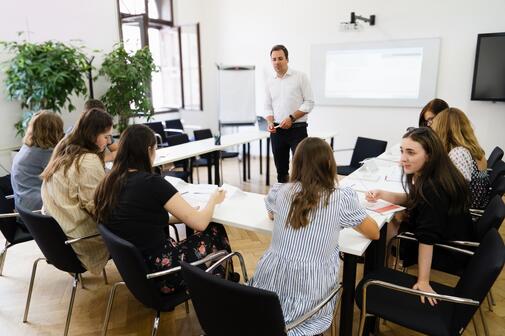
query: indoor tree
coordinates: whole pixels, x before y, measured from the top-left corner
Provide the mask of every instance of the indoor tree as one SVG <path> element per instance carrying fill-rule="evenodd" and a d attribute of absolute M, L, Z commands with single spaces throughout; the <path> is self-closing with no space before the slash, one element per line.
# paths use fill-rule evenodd
<path fill-rule="evenodd" d="M 20 101 L 23 115 L 20 121 L 15 124 L 17 134 L 22 136 L 29 121 L 33 114 L 42 108 L 62 113 L 61 109 L 65 108 L 69 111 L 76 110 L 71 100 L 72 95 L 83 95 L 87 93 L 86 83 L 83 77 L 87 73 L 90 66 L 87 61 L 87 57 L 82 51 L 83 47 L 73 47 L 60 42 L 48 41 L 41 43 L 33 43 L 26 41 L 20 42 L 0 42 L 2 46 L 14 54 L 12 58 L 6 62 L 5 81 L 8 99 Z"/>
<path fill-rule="evenodd" d="M 157 68 L 152 57 L 151 53 L 147 47 L 140 49 L 133 53 L 128 53 L 122 44 L 118 44 L 110 53 L 106 55 L 98 74 L 106 77 L 110 83 L 110 87 L 101 98 L 110 114 L 117 117 L 117 129 L 121 132 L 128 126 L 130 118 L 140 116 L 150 118 L 154 112 L 150 96 L 150 88 L 153 71 L 157 71 Z"/>

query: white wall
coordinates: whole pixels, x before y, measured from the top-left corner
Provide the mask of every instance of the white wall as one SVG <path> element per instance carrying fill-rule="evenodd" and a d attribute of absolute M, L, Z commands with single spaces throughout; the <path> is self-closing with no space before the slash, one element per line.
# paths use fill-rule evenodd
<path fill-rule="evenodd" d="M 99 49 L 103 51 L 97 54 L 93 65 L 98 68 L 101 62 L 102 55 L 111 50 L 114 43 L 118 41 L 118 27 L 115 0 L 89 0 L 85 1 L 73 0 L 18 0 L 14 1 L 0 1 L 0 40 L 7 41 L 20 41 L 17 32 L 22 31 L 28 31 L 26 38 L 33 42 L 39 42 L 53 40 L 69 43 L 75 39 L 80 39 L 88 49 L 85 53 L 92 55 L 92 49 Z M 3 83 L 5 76 L 3 68 L 0 72 L 0 123 L 0 161 L 4 166 L 8 166 L 9 157 L 8 148 L 19 146 L 22 140 L 15 135 L 14 123 L 18 121 L 21 116 L 20 103 L 7 101 L 5 89 Z M 74 123 L 82 109 L 86 96 L 72 99 L 77 110 L 70 113 L 64 110 L 62 115 L 66 127 Z M 105 92 L 106 84 L 103 80 L 98 80 L 93 87 L 96 98 Z M 0 63 L 12 57 L 0 49 Z M 0 176 L 4 173 L 0 168 Z M 81 45 L 77 41 L 74 45 Z"/>
<path fill-rule="evenodd" d="M 391 0 L 386 1 L 366 0 L 345 1 L 325 0 L 289 0 L 279 1 L 257 0 L 253 1 L 235 0 L 192 0 L 188 5 L 185 0 L 179 0 L 179 6 L 192 7 L 198 14 L 193 18 L 201 22 L 205 113 L 191 112 L 182 113 L 185 118 L 192 121 L 203 120 L 215 129 L 217 123 L 217 100 L 216 93 L 217 73 L 214 63 L 235 64 L 253 64 L 257 66 L 257 113 L 262 114 L 265 77 L 272 73 L 269 57 L 269 49 L 275 44 L 281 43 L 286 45 L 290 52 L 290 66 L 306 72 L 310 76 L 310 59 L 311 45 L 315 44 L 441 37 L 441 48 L 437 92 L 437 96 L 460 108 L 468 114 L 473 123 L 481 144 L 488 153 L 496 145 L 505 148 L 505 103 L 480 102 L 470 101 L 470 95 L 477 33 L 505 31 L 503 16 L 505 12 L 505 0 L 487 0 L 478 2 L 471 0 L 433 0 L 417 1 Z M 407 126 L 416 126 L 419 112 L 418 108 L 350 107 L 336 107 L 316 107 L 310 116 L 309 122 L 313 128 L 338 130 L 337 147 L 352 147 L 357 135 L 373 137 L 386 140 L 391 144 L 397 143 Z M 339 32 L 339 23 L 349 20 L 351 10 L 362 16 L 376 14 L 377 24 L 373 27 L 366 26 L 362 32 Z"/>

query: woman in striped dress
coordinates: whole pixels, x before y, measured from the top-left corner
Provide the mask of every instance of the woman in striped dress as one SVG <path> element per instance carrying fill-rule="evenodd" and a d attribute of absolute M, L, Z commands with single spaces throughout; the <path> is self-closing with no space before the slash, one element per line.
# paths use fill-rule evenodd
<path fill-rule="evenodd" d="M 331 148 L 326 142 L 318 138 L 306 138 L 298 146 L 294 155 L 290 183 L 273 185 L 265 201 L 269 217 L 274 220 L 274 229 L 271 244 L 258 263 L 256 272 L 250 282 L 252 286 L 272 291 L 278 294 L 286 323 L 290 323 L 312 309 L 326 297 L 339 281 L 339 248 L 338 243 L 340 230 L 347 227 L 352 227 L 371 239 L 379 239 L 378 224 L 366 214 L 364 207 L 360 205 L 356 193 L 349 188 L 339 188 L 336 179 L 336 165 Z M 308 320 L 289 332 L 289 336 L 300 335 L 317 335 L 323 333 L 331 325 L 336 298 Z"/>

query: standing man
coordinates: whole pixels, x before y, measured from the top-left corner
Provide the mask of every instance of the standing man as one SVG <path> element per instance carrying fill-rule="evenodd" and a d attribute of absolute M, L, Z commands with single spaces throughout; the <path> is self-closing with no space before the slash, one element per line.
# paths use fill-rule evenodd
<path fill-rule="evenodd" d="M 268 122 L 268 130 L 271 134 L 272 149 L 277 172 L 277 178 L 278 182 L 283 183 L 288 182 L 289 176 L 289 166 L 290 150 L 294 154 L 298 143 L 307 137 L 307 115 L 312 109 L 314 105 L 312 90 L 307 77 L 304 73 L 288 68 L 289 61 L 287 48 L 282 45 L 275 45 L 271 50 L 270 54 L 273 67 L 275 71 L 275 75 L 267 80 L 266 85 L 265 114 L 265 118 Z"/>

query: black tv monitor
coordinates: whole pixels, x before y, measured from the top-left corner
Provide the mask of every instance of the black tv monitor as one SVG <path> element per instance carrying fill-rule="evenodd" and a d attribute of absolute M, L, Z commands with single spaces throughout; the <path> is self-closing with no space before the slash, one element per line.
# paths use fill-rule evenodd
<path fill-rule="evenodd" d="M 496 101 L 505 101 L 505 32 L 501 33 L 478 34 L 475 62 L 472 88 L 471 100 Z"/>

